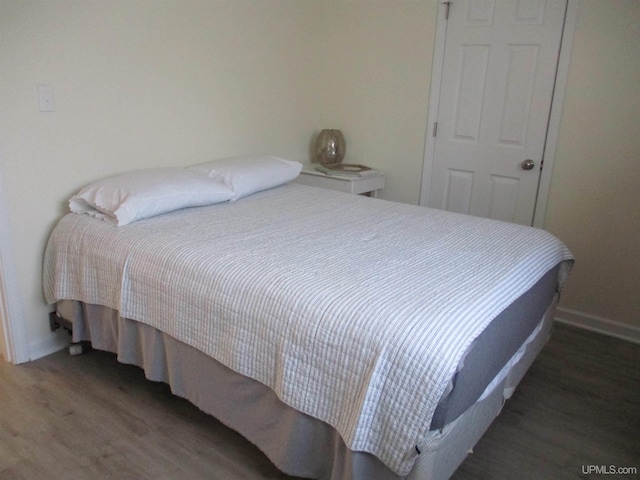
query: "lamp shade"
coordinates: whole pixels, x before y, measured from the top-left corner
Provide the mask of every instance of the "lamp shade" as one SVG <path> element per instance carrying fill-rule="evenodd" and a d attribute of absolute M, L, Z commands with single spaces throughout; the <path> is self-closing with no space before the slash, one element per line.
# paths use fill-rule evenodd
<path fill-rule="evenodd" d="M 315 147 L 315 161 L 323 165 L 330 164 L 340 163 L 343 161 L 346 151 L 346 143 L 343 135 L 341 131 L 337 129 L 322 129 L 316 140 Z"/>

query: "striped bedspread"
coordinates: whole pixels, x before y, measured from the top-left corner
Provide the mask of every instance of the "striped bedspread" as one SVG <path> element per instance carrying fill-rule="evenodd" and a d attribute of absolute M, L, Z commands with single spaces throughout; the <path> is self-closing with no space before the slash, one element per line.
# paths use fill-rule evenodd
<path fill-rule="evenodd" d="M 62 218 L 49 239 L 44 265 L 44 292 L 49 303 L 68 298 L 118 309 L 122 316 L 149 324 L 202 351 L 231 368 L 272 388 L 284 403 L 336 427 L 351 450 L 371 452 L 401 476 L 410 471 L 437 404 L 466 349 L 491 320 L 551 268 L 561 262 L 560 285 L 571 267 L 572 256 L 562 242 L 543 230 L 297 185 L 286 185 L 229 203 L 182 210 L 118 228 L 85 215 L 70 214 Z"/>

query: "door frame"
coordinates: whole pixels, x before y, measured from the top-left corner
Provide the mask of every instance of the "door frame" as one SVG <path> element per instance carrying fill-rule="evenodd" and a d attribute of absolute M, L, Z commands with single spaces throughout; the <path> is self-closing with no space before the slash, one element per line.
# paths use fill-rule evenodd
<path fill-rule="evenodd" d="M 17 283 L 17 271 L 15 267 L 9 220 L 4 198 L 2 183 L 2 164 L 0 160 L 0 323 L 3 333 L 5 358 L 8 362 L 16 364 L 27 362 L 30 358 L 26 330 L 24 313 L 22 307 L 22 298 Z"/>
<path fill-rule="evenodd" d="M 552 102 L 551 107 L 543 156 L 544 166 L 539 181 L 537 198 L 534 209 L 533 226 L 543 228 L 559 131 L 566 84 L 570 61 L 570 57 L 577 18 L 577 14 L 580 0 L 568 0 L 560 49 Z M 445 16 L 445 3 L 439 1 L 436 27 L 436 31 L 428 109 L 427 128 L 425 143 L 419 205 L 427 207 L 432 168 L 435 154 L 434 127 L 438 117 L 446 40 L 447 20 Z"/>
<path fill-rule="evenodd" d="M 0 251 L 0 319 L 3 333 L 5 361 L 16 364 L 25 362 L 29 360 L 28 348 L 26 338 L 26 332 L 23 324 L 18 321 L 21 315 L 12 308 L 14 302 L 10 302 L 4 273 L 5 271 L 2 255 Z"/>

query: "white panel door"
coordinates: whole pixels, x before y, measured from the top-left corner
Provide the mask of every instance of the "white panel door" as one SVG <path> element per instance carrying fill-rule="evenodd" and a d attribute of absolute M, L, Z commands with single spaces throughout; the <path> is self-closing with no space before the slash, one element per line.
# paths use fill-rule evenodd
<path fill-rule="evenodd" d="M 449 11 L 434 152 L 427 206 L 523 224 L 532 225 L 564 21 L 566 2 L 561 0 L 452 0 Z"/>

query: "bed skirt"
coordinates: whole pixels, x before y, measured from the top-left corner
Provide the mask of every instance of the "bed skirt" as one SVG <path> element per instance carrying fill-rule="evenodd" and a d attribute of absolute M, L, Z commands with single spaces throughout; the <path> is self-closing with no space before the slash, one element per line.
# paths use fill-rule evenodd
<path fill-rule="evenodd" d="M 556 302 L 555 297 L 537 328 L 486 389 L 480 400 L 455 420 L 440 430 L 431 431 L 424 444 L 416 446 L 421 453 L 408 477 L 398 477 L 373 455 L 348 449 L 339 434 L 327 424 L 297 411 L 281 402 L 270 388 L 233 371 L 199 351 L 150 326 L 120 317 L 118 312 L 105 307 L 64 300 L 55 305 L 59 316 L 73 322 L 73 342 L 90 341 L 94 348 L 115 353 L 121 363 L 137 365 L 144 370 L 146 379 L 168 383 L 174 394 L 187 399 L 199 408 L 239 433 L 259 448 L 283 472 L 300 477 L 339 480 L 368 480 L 373 478 L 381 480 L 437 480 L 449 478 L 458 467 L 501 410 L 502 406 L 546 342 L 550 333 Z"/>

